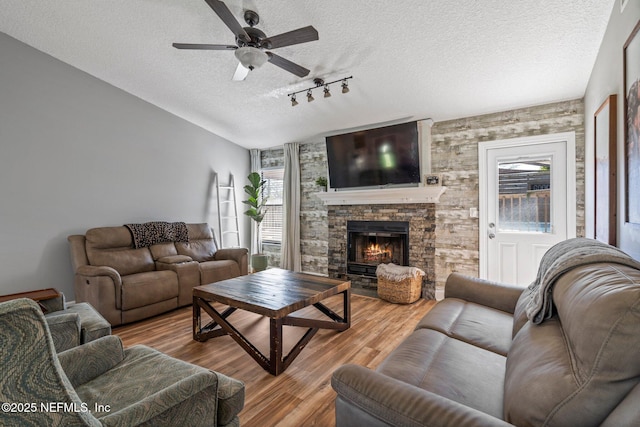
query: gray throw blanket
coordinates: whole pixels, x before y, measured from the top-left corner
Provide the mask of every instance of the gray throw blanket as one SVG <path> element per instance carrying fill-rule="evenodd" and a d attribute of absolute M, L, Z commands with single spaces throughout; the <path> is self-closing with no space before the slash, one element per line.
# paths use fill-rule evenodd
<path fill-rule="evenodd" d="M 617 248 L 593 239 L 581 238 L 574 238 L 559 243 L 550 248 L 542 258 L 535 281 L 530 284 L 528 288 L 530 294 L 526 309 L 527 317 L 535 324 L 539 324 L 552 316 L 553 312 L 552 292 L 555 281 L 563 274 L 576 267 L 589 264 L 605 262 L 626 265 L 640 270 L 640 262 L 636 261 L 628 255 Z"/>
<path fill-rule="evenodd" d="M 185 222 L 173 222 L 173 223 L 157 221 L 140 224 L 124 224 L 131 232 L 133 238 L 134 248 L 148 247 L 158 243 L 171 242 L 188 242 L 188 231 Z"/>

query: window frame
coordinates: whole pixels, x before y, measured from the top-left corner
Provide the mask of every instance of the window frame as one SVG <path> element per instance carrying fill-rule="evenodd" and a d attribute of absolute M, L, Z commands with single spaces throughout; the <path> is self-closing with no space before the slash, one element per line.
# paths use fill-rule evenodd
<path fill-rule="evenodd" d="M 260 244 L 281 245 L 282 241 L 283 212 L 284 180 L 284 167 L 271 167 L 269 168 L 263 168 L 259 171 L 263 180 L 267 180 L 265 195 L 267 199 L 266 205 L 267 209 L 264 219 L 261 225 Z M 277 181 L 278 180 L 282 182 L 281 186 L 281 197 L 277 199 L 280 203 L 274 203 L 271 193 L 273 187 L 271 184 L 271 180 Z M 266 222 L 270 220 L 276 224 L 279 222 L 279 227 L 276 225 L 268 228 L 273 232 L 267 233 L 271 236 L 265 240 L 264 236 L 265 234 Z M 274 219 L 274 206 L 277 210 L 279 206 L 279 216 L 277 212 Z M 279 238 L 274 237 L 278 234 L 277 229 L 279 228 Z M 278 172 L 280 176 L 280 180 L 278 177 Z"/>

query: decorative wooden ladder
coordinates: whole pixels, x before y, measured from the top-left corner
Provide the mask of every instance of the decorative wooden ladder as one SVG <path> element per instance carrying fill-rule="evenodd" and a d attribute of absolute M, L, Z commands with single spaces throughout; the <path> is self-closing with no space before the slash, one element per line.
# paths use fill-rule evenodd
<path fill-rule="evenodd" d="M 229 235 L 235 235 L 236 239 L 236 247 L 240 246 L 239 224 L 236 197 L 234 177 L 231 173 L 230 178 L 229 185 L 220 185 L 218 173 L 214 172 L 213 181 L 214 179 L 214 187 L 216 195 L 217 212 L 218 234 L 220 237 L 220 244 L 221 248 L 232 247 L 225 244 L 225 237 Z M 224 213 L 222 210 L 223 206 L 225 209 Z"/>

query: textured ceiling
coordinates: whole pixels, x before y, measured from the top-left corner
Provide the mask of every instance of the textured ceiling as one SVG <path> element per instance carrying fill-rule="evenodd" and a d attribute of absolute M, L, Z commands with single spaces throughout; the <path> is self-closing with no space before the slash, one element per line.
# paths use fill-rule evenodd
<path fill-rule="evenodd" d="M 273 51 L 311 70 L 310 75 L 303 80 L 269 63 L 251 72 L 244 82 L 230 81 L 238 63 L 232 51 L 189 51 L 173 49 L 171 42 L 235 44 L 233 34 L 203 0 L 0 0 L 0 31 L 246 148 L 267 148 L 294 141 L 303 141 L 342 130 L 411 119 L 432 118 L 439 121 L 582 97 L 586 87 L 615 0 L 461 0 L 457 1 L 427 0 L 398 1 L 378 0 L 294 0 L 225 0 L 228 7 L 242 24 L 242 10 L 247 7 L 260 13 L 259 28 L 269 36 L 312 24 L 318 31 L 320 40 Z M 319 90 L 311 104 L 301 95 L 299 105 L 292 108 L 286 93 L 310 87 L 315 76 L 329 81 L 352 75 L 349 94 L 341 95 L 338 85 L 332 86 L 333 97 L 324 100 Z"/>

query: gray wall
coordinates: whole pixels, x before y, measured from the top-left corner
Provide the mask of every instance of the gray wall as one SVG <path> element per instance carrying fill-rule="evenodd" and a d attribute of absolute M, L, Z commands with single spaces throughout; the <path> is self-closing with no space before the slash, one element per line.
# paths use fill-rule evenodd
<path fill-rule="evenodd" d="M 615 3 L 605 35 L 585 93 L 584 101 L 585 105 L 586 167 L 586 230 L 588 238 L 594 236 L 594 133 L 593 118 L 596 111 L 609 95 L 617 93 L 617 134 L 618 138 L 617 151 L 618 186 L 617 221 L 617 234 L 618 246 L 637 259 L 640 259 L 640 227 L 624 223 L 625 202 L 624 157 L 624 99 L 623 64 L 622 54 L 624 45 L 631 32 L 640 19 L 640 1 L 634 0 L 629 0 L 622 14 L 617 0 Z M 636 188 L 631 191 L 640 191 Z"/>
<path fill-rule="evenodd" d="M 28 46 L 0 32 L 0 256 L 0 295 L 53 286 L 64 292 L 68 300 L 74 300 L 73 277 L 66 237 L 70 234 L 82 233 L 88 228 L 154 220 L 197 222 L 208 221 L 208 189 L 211 170 L 218 171 L 225 182 L 231 172 L 240 184 L 249 173 L 249 155 L 247 150 Z M 248 220 L 243 218 L 241 224 L 244 246 L 249 247 Z M 238 201 L 242 196 L 240 187 L 237 192 Z"/>

